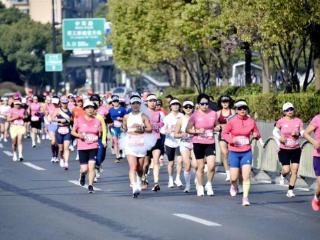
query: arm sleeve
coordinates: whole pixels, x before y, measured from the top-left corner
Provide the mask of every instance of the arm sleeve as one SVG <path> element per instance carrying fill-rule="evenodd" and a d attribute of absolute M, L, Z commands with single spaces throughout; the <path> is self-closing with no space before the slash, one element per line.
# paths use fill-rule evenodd
<path fill-rule="evenodd" d="M 280 140 L 281 137 L 279 128 L 278 127 L 274 127 L 273 132 L 272 132 L 274 137 L 276 138 L 274 139 Z"/>

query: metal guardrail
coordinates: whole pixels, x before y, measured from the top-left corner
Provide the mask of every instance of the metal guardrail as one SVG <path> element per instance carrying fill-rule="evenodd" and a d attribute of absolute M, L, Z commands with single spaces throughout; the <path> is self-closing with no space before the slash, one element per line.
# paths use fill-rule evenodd
<path fill-rule="evenodd" d="M 268 173 L 279 173 L 281 170 L 281 165 L 279 161 L 278 156 L 279 147 L 276 140 L 272 136 L 265 141 L 263 147 L 259 141 L 254 140 L 253 139 L 251 143 L 253 156 L 252 168 L 261 172 Z M 313 155 L 312 157 L 313 148 L 312 144 L 307 141 L 303 141 L 301 144 L 302 154 L 301 152 L 300 164 L 299 168 L 298 175 L 303 178 L 307 177 L 308 178 L 316 178 L 313 167 Z M 222 158 L 217 136 L 216 135 L 215 141 L 216 139 L 216 163 L 222 164 Z"/>

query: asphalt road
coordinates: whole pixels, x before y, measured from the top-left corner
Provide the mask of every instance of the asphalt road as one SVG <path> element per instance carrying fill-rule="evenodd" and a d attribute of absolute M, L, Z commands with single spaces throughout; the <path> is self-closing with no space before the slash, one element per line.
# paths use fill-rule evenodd
<path fill-rule="evenodd" d="M 103 167 L 104 171 L 101 180 L 94 186 L 98 188 L 94 194 L 88 194 L 86 189 L 77 185 L 79 174 L 79 163 L 75 160 L 75 153 L 72 154 L 69 171 L 65 171 L 56 164 L 50 163 L 50 145 L 46 142 L 32 150 L 30 140 L 25 140 L 24 162 L 12 162 L 10 154 L 10 143 L 0 143 L 0 240 L 22 239 L 26 240 L 59 239 L 77 240 L 88 239 L 149 239 L 153 240 L 168 239 L 271 239 L 319 239 L 320 229 L 320 213 L 313 212 L 310 205 L 312 192 L 295 190 L 296 197 L 292 199 L 286 198 L 286 187 L 270 184 L 252 184 L 250 199 L 251 207 L 241 207 L 241 195 L 234 198 L 229 197 L 229 185 L 224 181 L 225 175 L 217 174 L 214 182 L 215 196 L 200 198 L 196 196 L 194 186 L 191 193 L 186 194 L 179 188 L 167 189 L 167 176 L 163 167 L 161 177 L 161 191 L 156 193 L 149 190 L 141 194 L 138 199 L 132 199 L 127 172 L 129 167 L 125 161 L 118 164 L 114 163 L 114 157 L 109 153 Z"/>

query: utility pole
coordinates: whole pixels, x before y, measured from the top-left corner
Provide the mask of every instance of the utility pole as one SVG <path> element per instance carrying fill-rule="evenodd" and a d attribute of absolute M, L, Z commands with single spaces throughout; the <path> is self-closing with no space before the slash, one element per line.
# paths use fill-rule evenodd
<path fill-rule="evenodd" d="M 56 53 L 56 39 L 55 22 L 55 0 L 52 0 L 52 24 L 51 28 L 52 40 L 51 42 L 52 46 L 52 53 Z M 57 74 L 54 70 L 53 75 L 53 88 L 55 92 L 56 95 L 57 93 Z"/>
<path fill-rule="evenodd" d="M 95 91 L 95 81 L 94 77 L 95 65 L 94 67 L 95 63 L 95 58 L 94 51 L 92 48 L 91 53 L 91 86 L 93 94 Z M 93 0 L 91 0 L 91 3 L 90 8 L 91 6 L 90 12 L 91 18 L 93 18 L 94 12 Z"/>

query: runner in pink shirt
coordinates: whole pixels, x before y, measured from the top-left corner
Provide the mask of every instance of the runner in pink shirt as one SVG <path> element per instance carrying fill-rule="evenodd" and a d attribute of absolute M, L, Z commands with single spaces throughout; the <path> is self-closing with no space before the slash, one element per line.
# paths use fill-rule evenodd
<path fill-rule="evenodd" d="M 78 118 L 75 122 L 73 127 L 72 134 L 73 135 L 78 138 L 77 144 L 77 148 L 79 153 L 80 171 L 80 182 L 81 186 L 85 186 L 85 177 L 88 172 L 88 193 L 94 193 L 93 184 L 95 176 L 95 166 L 98 149 L 99 145 L 98 143 L 98 139 L 101 134 L 101 124 L 99 120 L 95 116 L 95 109 L 98 107 L 91 101 L 86 100 L 84 104 L 85 115 Z"/>
<path fill-rule="evenodd" d="M 58 97 L 54 96 L 51 100 L 51 104 L 48 104 L 46 107 L 46 111 L 45 111 L 47 122 L 48 120 L 48 129 L 49 137 L 51 142 L 51 146 L 52 156 L 51 161 L 52 163 L 56 163 L 59 162 L 58 155 L 59 150 L 58 145 L 56 139 L 56 131 L 58 127 L 58 126 L 57 122 L 53 121 L 56 117 L 59 111 L 59 103 L 60 101 Z"/>
<path fill-rule="evenodd" d="M 159 161 L 161 153 L 164 147 L 162 140 L 161 142 L 160 133 L 160 128 L 164 126 L 162 116 L 159 111 L 156 111 L 156 109 L 157 97 L 153 94 L 149 94 L 146 98 L 147 102 L 147 106 L 146 115 L 149 117 L 152 128 L 152 133 L 156 136 L 157 140 L 156 144 L 154 146 L 151 150 L 147 152 L 147 157 L 146 155 L 145 160 L 143 168 L 143 172 L 144 172 L 142 180 L 143 188 L 145 189 L 146 188 L 148 183 L 147 181 L 146 174 L 148 170 L 152 158 L 153 164 L 153 170 L 154 184 L 152 190 L 155 191 L 159 191 L 160 189 L 159 181 L 160 167 L 160 161 Z"/>
<path fill-rule="evenodd" d="M 314 146 L 313 157 L 313 165 L 315 174 L 317 179 L 316 184 L 315 194 L 312 200 L 311 204 L 314 211 L 320 211 L 320 114 L 317 114 L 311 121 L 309 125 L 304 132 L 303 136 Z M 314 137 L 311 137 L 311 135 L 314 131 Z"/>
<path fill-rule="evenodd" d="M 212 182 L 215 172 L 215 154 L 216 156 L 214 133 L 217 123 L 217 113 L 209 109 L 209 96 L 205 94 L 200 94 L 197 99 L 197 103 L 200 105 L 199 110 L 194 112 L 191 116 L 188 123 L 187 128 L 187 133 L 192 134 L 193 149 L 195 156 L 197 160 L 197 196 L 204 196 L 203 180 L 205 163 L 205 158 L 208 167 L 207 174 L 207 182 L 205 186 L 206 191 L 208 196 L 213 196 L 214 192 L 212 186 Z"/>
<path fill-rule="evenodd" d="M 299 136 L 302 135 L 303 130 L 303 124 L 302 120 L 294 116 L 294 106 L 288 102 L 284 104 L 282 109 L 284 116 L 276 122 L 276 125 L 273 131 L 273 134 L 276 140 L 280 142 L 280 149 L 278 153 L 279 160 L 282 166 L 282 169 L 280 177 L 280 184 L 284 186 L 284 181 L 287 175 L 291 173 L 287 195 L 288 198 L 296 197 L 293 191 L 297 178 L 297 174 L 299 167 L 300 160 L 301 154 L 301 149 L 299 141 Z"/>
<path fill-rule="evenodd" d="M 10 135 L 12 140 L 13 160 L 14 161 L 18 161 L 18 159 L 23 162 L 23 144 L 22 142 L 23 136 L 26 132 L 26 129 L 24 124 L 24 120 L 26 116 L 26 112 L 24 108 L 21 107 L 21 103 L 22 104 L 20 99 L 15 99 L 13 103 L 14 104 L 13 108 L 10 109 L 8 115 L 7 120 L 10 124 Z M 18 158 L 17 155 L 17 149 L 18 151 Z"/>
<path fill-rule="evenodd" d="M 235 103 L 236 114 L 233 118 L 229 120 L 225 126 L 222 131 L 222 138 L 228 142 L 228 147 L 229 151 L 228 158 L 230 170 L 230 182 L 231 180 L 230 194 L 232 197 L 236 196 L 238 192 L 238 188 L 237 183 L 239 178 L 240 168 L 241 168 L 242 177 L 243 181 L 243 193 L 242 206 L 249 206 L 250 204 L 248 197 L 250 189 L 250 178 L 252 159 L 252 154 L 250 142 L 250 138 L 251 136 L 256 139 L 260 139 L 260 134 L 258 129 L 254 120 L 248 116 L 248 108 L 247 104 L 244 100 L 240 100 Z"/>

